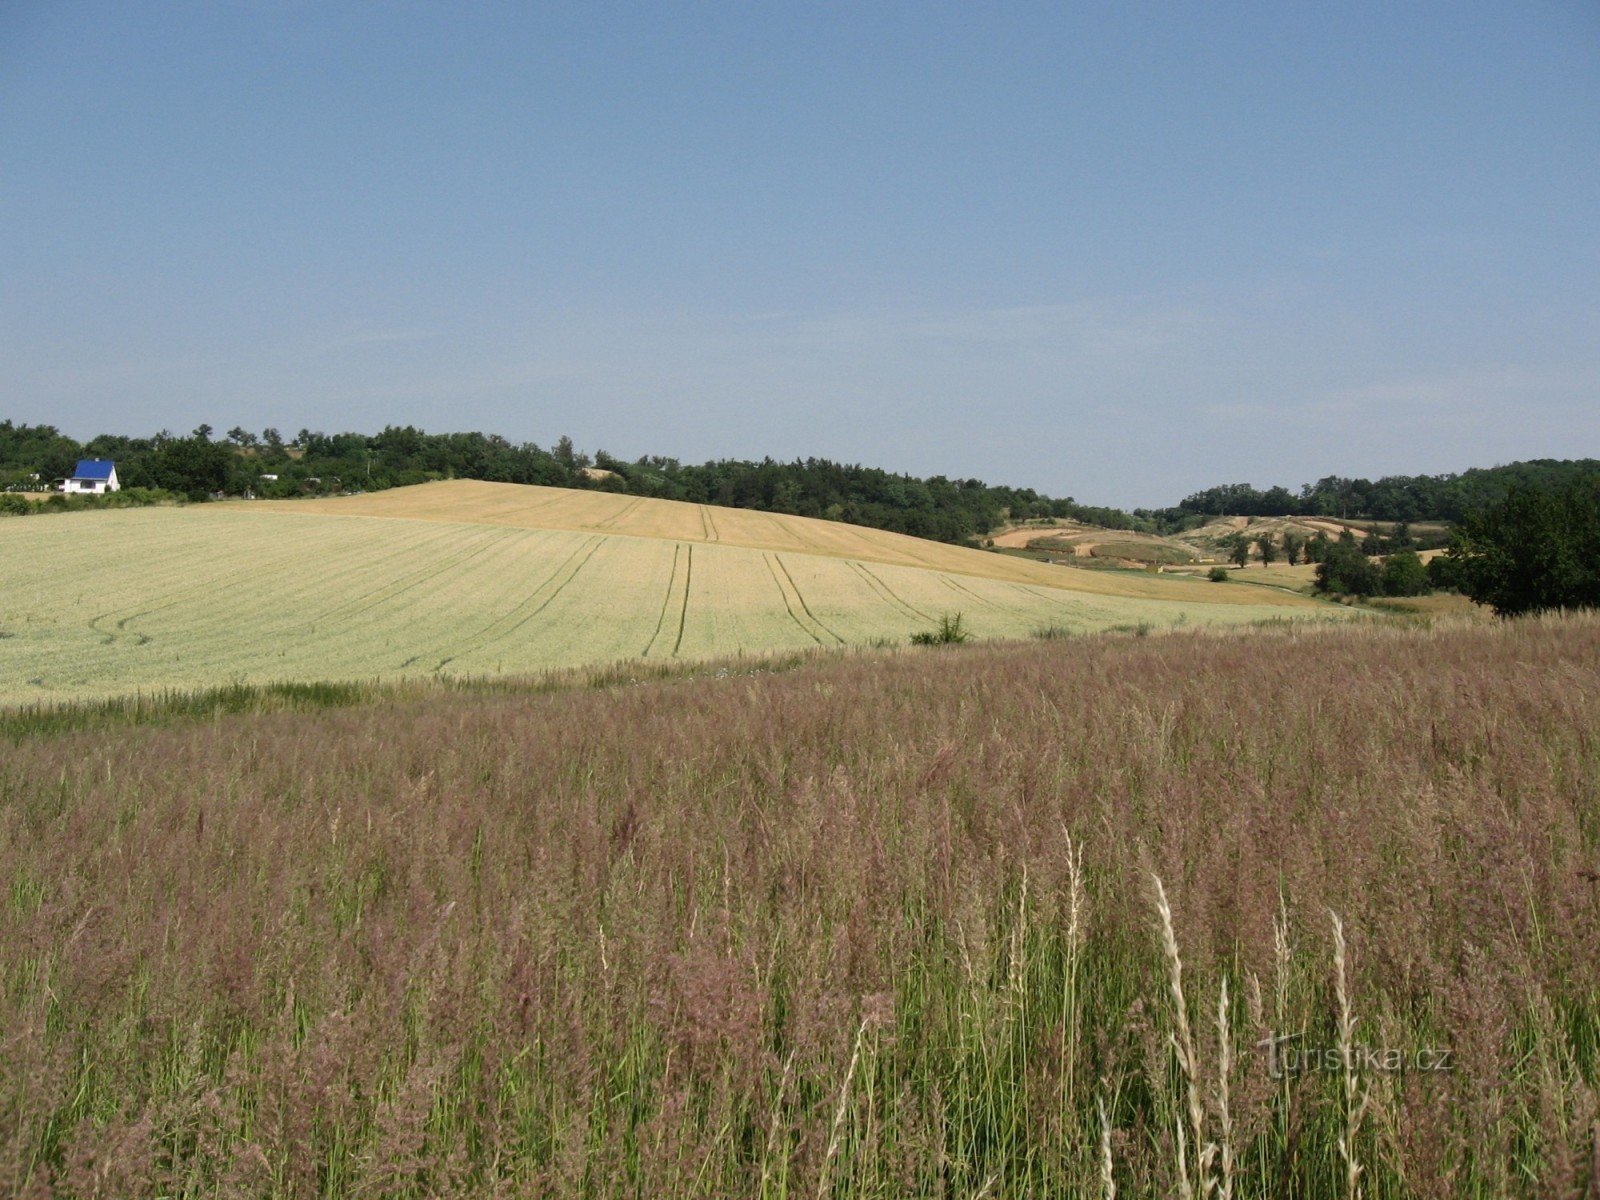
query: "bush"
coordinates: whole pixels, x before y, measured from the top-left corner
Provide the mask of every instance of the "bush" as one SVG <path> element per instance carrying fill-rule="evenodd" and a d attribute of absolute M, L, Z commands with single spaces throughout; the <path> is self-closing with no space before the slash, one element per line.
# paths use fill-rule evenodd
<path fill-rule="evenodd" d="M 1382 594 L 1382 576 L 1379 567 L 1371 561 L 1348 531 L 1326 548 L 1326 557 L 1318 563 L 1316 574 L 1316 589 L 1321 592 L 1368 597 Z"/>
<path fill-rule="evenodd" d="M 28 515 L 32 510 L 33 506 L 31 502 L 19 495 L 11 494 L 0 494 L 0 514 L 20 516 Z"/>
<path fill-rule="evenodd" d="M 1213 566 L 1208 575 L 1208 579 L 1212 582 L 1227 582 L 1230 578 L 1230 573 L 1225 567 L 1219 566 Z"/>
<path fill-rule="evenodd" d="M 1408 549 L 1391 553 L 1384 563 L 1381 580 L 1383 594 L 1387 596 L 1423 596 L 1432 590 L 1427 569 L 1414 551 Z"/>
<path fill-rule="evenodd" d="M 1446 589 L 1453 590 L 1458 588 L 1458 561 L 1447 554 L 1437 555 L 1426 564 L 1427 577 L 1431 588 L 1438 590 Z"/>
<path fill-rule="evenodd" d="M 970 640 L 970 631 L 965 627 L 962 613 L 957 613 L 953 615 L 947 614 L 941 617 L 937 629 L 929 631 L 920 631 L 911 635 L 911 642 L 916 645 L 960 644 Z"/>

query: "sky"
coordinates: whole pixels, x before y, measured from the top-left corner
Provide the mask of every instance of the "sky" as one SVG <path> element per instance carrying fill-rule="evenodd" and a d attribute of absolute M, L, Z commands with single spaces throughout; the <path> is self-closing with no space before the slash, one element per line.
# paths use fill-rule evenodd
<path fill-rule="evenodd" d="M 548 446 L 564 435 L 623 458 L 818 457 L 1022 486 L 1091 503 L 1156 507 L 1223 481 L 1295 485 L 1324 476 L 1436 473 L 1533 457 L 1600 457 L 1600 2 L 1206 3 L 494 4 L 225 0 L 185 3 L 0 0 L 0 418 L 55 425 L 73 436 L 228 428 L 481 430 Z"/>

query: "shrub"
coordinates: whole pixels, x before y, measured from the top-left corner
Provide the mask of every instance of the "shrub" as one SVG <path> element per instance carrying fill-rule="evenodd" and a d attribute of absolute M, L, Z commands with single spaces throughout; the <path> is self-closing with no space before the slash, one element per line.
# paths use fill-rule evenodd
<path fill-rule="evenodd" d="M 1454 589 L 1458 588 L 1457 560 L 1446 554 L 1431 558 L 1425 567 L 1430 586 L 1434 589 Z"/>
<path fill-rule="evenodd" d="M 1219 566 L 1213 566 L 1208 575 L 1208 579 L 1212 582 L 1227 582 L 1230 578 L 1230 573 L 1225 567 Z"/>
<path fill-rule="evenodd" d="M 1076 636 L 1076 631 L 1068 626 L 1057 624 L 1051 624 L 1034 628 L 1032 636 L 1039 640 L 1060 640 Z"/>
<path fill-rule="evenodd" d="M 1432 590 L 1427 569 L 1414 551 L 1407 549 L 1390 554 L 1384 563 L 1381 580 L 1383 594 L 1389 596 L 1423 596 Z"/>
<path fill-rule="evenodd" d="M 915 632 L 911 637 L 912 644 L 921 645 L 959 644 L 970 640 L 970 631 L 965 627 L 962 613 L 942 615 L 936 630 Z"/>
<path fill-rule="evenodd" d="M 1318 563 L 1316 574 L 1316 589 L 1325 593 L 1338 593 L 1364 597 L 1382 594 L 1382 578 L 1380 568 L 1370 560 L 1348 531 L 1326 548 L 1326 557 Z"/>

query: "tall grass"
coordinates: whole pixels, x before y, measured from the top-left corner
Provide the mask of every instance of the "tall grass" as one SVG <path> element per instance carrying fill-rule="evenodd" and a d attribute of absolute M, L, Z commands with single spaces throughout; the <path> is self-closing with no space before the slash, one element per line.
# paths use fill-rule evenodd
<path fill-rule="evenodd" d="M 376 693 L 349 704 L 44 730 L 0 746 L 0 1194 L 46 1196 L 1086 1196 L 1390 1197 L 1579 1195 L 1593 1187 L 1600 1033 L 1600 619 L 1573 618 L 1435 628 L 1290 629 L 977 646 L 958 656 L 884 653 L 587 690 Z M 1276 1036 L 1311 1066 L 1272 1077 L 1266 1040 Z M 1418 1070 L 1422 1052 L 1450 1052 L 1449 1070 Z"/>

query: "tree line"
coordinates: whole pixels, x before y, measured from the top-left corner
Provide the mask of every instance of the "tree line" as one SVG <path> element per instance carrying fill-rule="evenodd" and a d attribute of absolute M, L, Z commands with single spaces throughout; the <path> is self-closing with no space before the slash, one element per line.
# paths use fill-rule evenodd
<path fill-rule="evenodd" d="M 1471 512 L 1484 510 L 1502 501 L 1514 487 L 1552 492 L 1600 472 L 1600 459 L 1564 460 L 1539 459 L 1440 475 L 1388 476 L 1375 480 L 1329 476 L 1302 486 L 1297 493 L 1279 485 L 1261 491 L 1246 483 L 1220 485 L 1189 495 L 1174 509 L 1160 510 L 1158 515 L 1167 521 L 1180 520 L 1184 514 L 1215 516 L 1292 516 L 1415 522 L 1425 520 L 1458 522 Z"/>
<path fill-rule="evenodd" d="M 287 497 L 375 490 L 452 478 L 591 489 L 835 520 L 947 542 L 969 542 L 1011 520 L 1054 517 L 1115 526 L 1130 515 L 1045 495 L 1032 489 L 993 486 L 976 479 L 923 478 L 818 458 L 788 461 L 723 459 L 694 465 L 658 455 L 626 461 L 601 450 L 590 456 L 564 437 L 548 448 L 476 432 L 431 434 L 412 426 L 388 426 L 376 435 L 300 430 L 289 438 L 273 427 L 257 433 L 236 426 L 221 437 L 207 424 L 182 437 L 166 431 L 147 437 L 101 435 L 80 443 L 51 426 L 18 424 L 0 420 L 0 486 L 43 489 L 71 473 L 80 457 L 115 459 L 122 487 L 197 501 L 220 496 Z"/>

